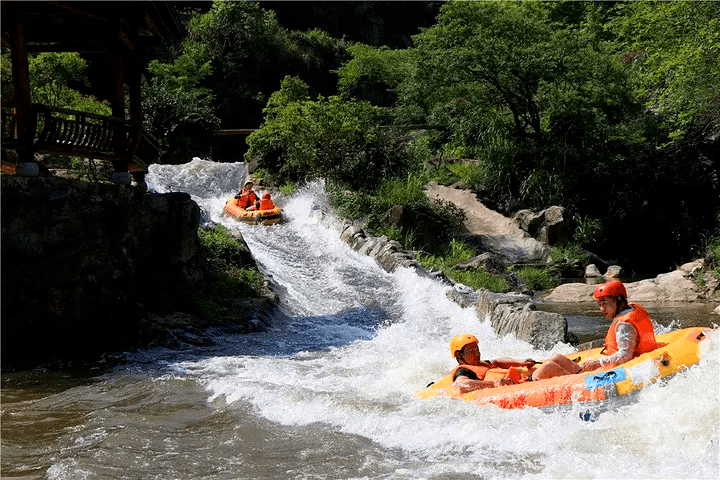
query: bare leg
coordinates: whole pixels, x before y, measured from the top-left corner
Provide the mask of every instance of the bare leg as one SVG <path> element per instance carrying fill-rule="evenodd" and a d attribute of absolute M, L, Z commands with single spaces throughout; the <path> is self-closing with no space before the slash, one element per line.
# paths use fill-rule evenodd
<path fill-rule="evenodd" d="M 553 377 L 578 373 L 582 370 L 580 366 L 571 360 L 564 356 L 556 354 L 548 360 L 544 361 L 543 364 L 534 371 L 532 376 L 533 380 L 539 380 Z"/>

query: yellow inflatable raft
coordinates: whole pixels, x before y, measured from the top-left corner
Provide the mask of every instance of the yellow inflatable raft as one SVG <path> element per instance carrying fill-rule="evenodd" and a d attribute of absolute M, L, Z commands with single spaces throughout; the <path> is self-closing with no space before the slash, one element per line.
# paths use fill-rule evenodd
<path fill-rule="evenodd" d="M 236 205 L 233 197 L 226 202 L 224 209 L 224 216 L 227 217 L 234 218 L 235 220 L 250 224 L 256 224 L 261 223 L 265 225 L 272 225 L 280 222 L 282 210 L 280 207 L 276 206 L 272 209 L 249 211 Z"/>
<path fill-rule="evenodd" d="M 507 376 L 519 383 L 499 387 L 482 389 L 462 394 L 452 384 L 452 376 L 446 377 L 418 392 L 420 398 L 430 398 L 444 396 L 473 402 L 479 405 L 493 404 L 503 408 L 542 407 L 567 404 L 575 402 L 597 402 L 625 396 L 647 385 L 668 377 L 686 368 L 699 362 L 699 344 L 705 337 L 706 327 L 692 327 L 656 336 L 658 348 L 637 357 L 626 363 L 611 369 L 604 369 L 535 381 L 527 381 L 533 369 L 522 368 L 500 369 L 491 369 L 484 379 L 495 379 Z M 580 363 L 590 358 L 600 356 L 602 347 L 565 355 L 571 359 Z"/>

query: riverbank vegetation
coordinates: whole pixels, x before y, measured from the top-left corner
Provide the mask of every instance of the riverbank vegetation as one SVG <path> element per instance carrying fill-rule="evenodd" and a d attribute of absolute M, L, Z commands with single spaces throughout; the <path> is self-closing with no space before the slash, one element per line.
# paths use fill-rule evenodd
<path fill-rule="evenodd" d="M 335 189 L 362 192 L 363 203 L 355 215 L 366 217 L 371 230 L 390 234 L 407 244 L 419 239 L 411 224 L 392 231 L 375 224 L 387 211 L 387 187 L 414 188 L 417 177 L 448 184 L 459 181 L 491 198 L 496 209 L 508 215 L 521 208 L 541 209 L 554 204 L 562 205 L 578 221 L 574 244 L 565 247 L 562 263 L 582 260 L 582 248 L 641 272 L 662 272 L 688 259 L 694 241 L 715 229 L 719 204 L 717 166 L 720 119 L 717 93 L 720 81 L 708 66 L 718 69 L 717 37 L 720 9 L 717 4 L 685 2 L 661 3 L 558 3 L 449 2 L 442 7 L 436 24 L 413 37 L 414 47 L 402 50 L 355 45 L 346 49 L 351 58 L 339 68 L 338 94 L 330 97 L 299 98 L 283 93 L 269 102 L 261 128 L 250 137 L 247 156 L 298 180 L 319 175 L 341 184 Z M 332 155 L 323 150 L 331 137 Z M 447 163 L 447 157 L 473 160 Z M 345 207 L 347 195 L 335 198 Z M 445 245 L 454 239 L 450 230 Z"/>
<path fill-rule="evenodd" d="M 291 2 L 268 2 L 217 2 L 187 19 L 188 38 L 148 62 L 143 84 L 143 114 L 150 129 L 160 140 L 165 164 L 211 155 L 213 132 L 223 128 L 258 128 L 247 139 L 246 160 L 287 191 L 308 179 L 326 178 L 331 201 L 340 214 L 364 222 L 368 231 L 394 239 L 450 270 L 462 214 L 443 204 L 429 203 L 422 188 L 430 181 L 473 189 L 489 207 L 509 216 L 523 207 L 538 211 L 552 205 L 563 205 L 577 227 L 572 243 L 553 253 L 554 273 L 582 262 L 585 250 L 618 262 L 628 271 L 650 274 L 666 271 L 700 254 L 697 244 L 716 245 L 720 230 L 720 96 L 720 2 L 423 2 L 423 6 L 316 2 L 312 15 L 297 15 Z M 389 8 L 387 23 L 405 19 L 404 31 L 385 32 L 372 42 L 339 33 L 329 19 L 336 8 L 359 21 L 371 10 Z M 63 80 L 44 76 L 34 88 L 36 95 Z M 399 207 L 406 222 L 393 222 L 388 212 Z M 62 58 L 76 73 L 83 69 L 73 58 Z M 3 55 L 3 97 L 9 72 Z M 355 25 L 344 25 L 348 33 L 363 29 Z M 48 65 L 49 57 L 31 61 Z"/>
<path fill-rule="evenodd" d="M 190 302 L 188 310 L 202 319 L 207 320 L 215 319 L 223 316 L 238 298 L 255 297 L 262 296 L 264 277 L 260 274 L 250 256 L 248 251 L 243 249 L 237 239 L 230 236 L 224 227 L 218 225 L 212 228 L 198 228 L 198 235 L 205 279 L 188 297 Z"/>

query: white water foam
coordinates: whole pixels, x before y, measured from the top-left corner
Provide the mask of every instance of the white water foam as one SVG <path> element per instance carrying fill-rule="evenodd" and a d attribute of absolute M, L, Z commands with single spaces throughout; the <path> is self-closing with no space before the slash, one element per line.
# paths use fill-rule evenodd
<path fill-rule="evenodd" d="M 473 309 L 463 309 L 445 297 L 447 287 L 404 268 L 389 275 L 370 259 L 352 251 L 312 215 L 312 205 L 324 202 L 322 189 L 316 185 L 303 190 L 285 202 L 286 222 L 268 228 L 222 223 L 240 230 L 264 271 L 284 294 L 283 309 L 293 319 L 282 330 L 248 335 L 246 341 L 260 347 L 251 354 L 241 352 L 181 363 L 180 367 L 206 386 L 209 404 L 220 409 L 246 408 L 257 416 L 287 427 L 323 424 L 336 431 L 364 437 L 399 456 L 393 478 L 430 478 L 464 474 L 487 478 L 719 478 L 718 447 L 720 424 L 718 331 L 712 332 L 704 343 L 702 362 L 665 383 L 646 387 L 630 403 L 601 413 L 595 422 L 581 421 L 582 405 L 550 412 L 536 409 L 506 410 L 444 399 L 420 400 L 413 395 L 428 382 L 446 375 L 454 365 L 447 346 L 452 335 L 468 331 L 479 337 L 484 359 L 500 356 L 544 358 L 547 354 L 513 337 L 498 338 L 486 322 L 477 318 Z M 198 193 L 202 208 L 222 209 L 225 197 L 234 189 Z M 303 350 L 292 348 L 293 339 L 310 336 L 315 339 Z M 362 323 L 374 311 L 382 312 L 377 322 Z M 552 351 L 570 351 L 569 345 L 559 345 Z M 184 179 L 186 173 L 169 176 Z M 205 186 L 214 182 L 199 178 Z M 214 211 L 209 216 L 222 222 Z"/>

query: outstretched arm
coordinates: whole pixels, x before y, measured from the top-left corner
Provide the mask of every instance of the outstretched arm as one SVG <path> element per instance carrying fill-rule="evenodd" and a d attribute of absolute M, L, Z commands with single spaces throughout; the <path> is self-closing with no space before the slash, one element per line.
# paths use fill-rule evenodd
<path fill-rule="evenodd" d="M 536 362 L 532 359 L 529 358 L 522 360 L 505 357 L 504 357 L 489 361 L 494 367 L 500 368 L 521 367 L 530 367 L 534 366 Z"/>

